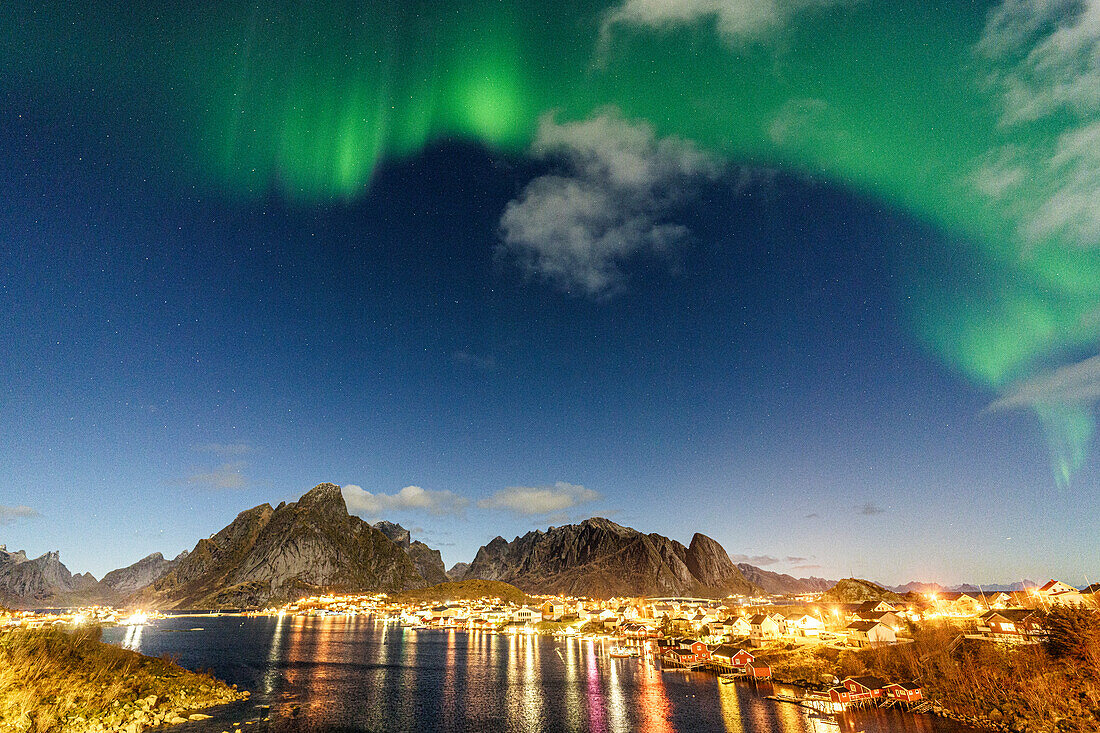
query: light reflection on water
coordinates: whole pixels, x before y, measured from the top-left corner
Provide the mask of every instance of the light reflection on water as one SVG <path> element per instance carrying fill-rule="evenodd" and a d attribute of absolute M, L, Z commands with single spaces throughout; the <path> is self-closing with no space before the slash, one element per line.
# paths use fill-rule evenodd
<path fill-rule="evenodd" d="M 277 733 L 343 733 L 353 731 L 588 731 L 598 733 L 691 731 L 741 733 L 955 733 L 966 730 L 951 722 L 925 716 L 908 716 L 881 710 L 824 717 L 795 705 L 765 699 L 772 685 L 722 684 L 709 672 L 660 671 L 651 661 L 609 658 L 610 644 L 585 640 L 456 631 L 419 631 L 365 617 L 290 617 L 165 619 L 146 626 L 107 629 L 103 639 L 156 656 L 169 653 L 187 667 L 206 669 L 253 692 L 252 700 L 215 710 L 213 720 L 174 726 L 177 733 L 216 733 L 251 720 L 250 731 Z M 262 705 L 270 705 L 270 721 L 262 720 Z"/>

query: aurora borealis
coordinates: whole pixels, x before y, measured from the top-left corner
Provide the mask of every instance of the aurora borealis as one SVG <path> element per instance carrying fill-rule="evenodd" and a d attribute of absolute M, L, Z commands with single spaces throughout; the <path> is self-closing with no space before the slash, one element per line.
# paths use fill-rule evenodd
<path fill-rule="evenodd" d="M 876 210 L 907 219 L 906 234 L 882 237 L 873 256 L 888 280 L 886 300 L 911 345 L 970 388 L 981 424 L 994 433 L 1020 409 L 1031 411 L 1033 438 L 1046 442 L 1055 488 L 1032 487 L 1033 493 L 1090 491 L 1100 373 L 1090 370 L 1100 330 L 1100 10 L 1097 1 L 913 2 L 838 0 L 626 0 L 602 3 L 469 0 L 462 2 L 224 2 L 199 5 L 17 2 L 0 9 L 0 97 L 7 118 L 12 162 L 42 142 L 38 130 L 67 130 L 53 145 L 65 157 L 87 148 L 116 176 L 171 197 L 173 191 L 240 212 L 273 207 L 308 222 L 375 204 L 386 170 L 419 164 L 441 146 L 481 146 L 509 172 L 512 201 L 475 215 L 495 241 L 482 256 L 496 268 L 520 265 L 512 280 L 538 283 L 567 310 L 611 308 L 654 268 L 682 272 L 678 254 L 696 238 L 707 207 L 721 205 L 712 190 L 742 192 L 734 178 L 756 181 L 778 176 L 785 186 L 828 186 Z M 537 228 L 516 224 L 505 211 L 536 215 L 568 193 L 573 207 L 544 248 Z M 619 158 L 635 156 L 641 176 L 580 143 L 582 135 L 622 138 Z M 471 363 L 494 368 L 494 358 L 469 353 Z M 790 252 L 798 258 L 798 233 L 791 231 Z M 712 232 L 721 247 L 741 246 Z M 379 261 L 401 256 L 399 243 Z M 546 482 L 580 478 L 545 475 Z"/>

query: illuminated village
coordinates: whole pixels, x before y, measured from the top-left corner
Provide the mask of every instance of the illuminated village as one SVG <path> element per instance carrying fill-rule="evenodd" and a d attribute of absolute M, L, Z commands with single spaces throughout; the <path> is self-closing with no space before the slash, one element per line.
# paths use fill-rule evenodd
<path fill-rule="evenodd" d="M 492 598 L 453 601 L 399 600 L 386 594 L 327 595 L 305 598 L 285 605 L 240 613 L 249 616 L 303 617 L 371 617 L 412 632 L 471 632 L 522 637 L 541 635 L 599 643 L 604 656 L 658 661 L 662 670 L 711 670 L 723 683 L 741 679 L 753 682 L 772 680 L 774 655 L 801 649 L 826 648 L 851 651 L 910 643 L 919 623 L 936 622 L 956 628 L 959 639 L 1013 646 L 1039 643 L 1046 633 L 1042 623 L 1047 611 L 1060 606 L 1100 607 L 1100 588 L 1092 586 L 1083 590 L 1054 580 L 1028 591 L 984 593 L 946 592 L 910 595 L 902 602 L 872 600 L 859 603 L 831 603 L 818 594 L 766 597 L 733 596 L 722 600 L 695 598 L 614 598 L 607 600 L 557 596 L 532 596 L 523 604 Z M 827 712 L 872 705 L 924 712 L 932 707 L 919 684 L 909 680 L 885 680 L 867 675 L 841 679 L 835 676 L 804 696 L 778 695 L 773 699 L 795 702 Z M 0 629 L 97 624 L 137 628 L 166 615 L 158 612 L 126 611 L 97 606 L 59 613 L 7 612 L 0 616 Z"/>

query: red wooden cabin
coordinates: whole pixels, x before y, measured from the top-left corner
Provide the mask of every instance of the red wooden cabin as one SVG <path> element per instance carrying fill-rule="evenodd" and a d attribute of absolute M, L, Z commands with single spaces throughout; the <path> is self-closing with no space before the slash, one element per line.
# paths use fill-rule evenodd
<path fill-rule="evenodd" d="M 883 698 L 885 694 L 884 690 L 886 683 L 879 678 L 871 676 L 863 676 L 854 678 L 848 678 L 843 681 L 843 685 L 848 689 L 852 701 L 863 700 L 877 700 Z"/>
<path fill-rule="evenodd" d="M 770 665 L 762 661 L 752 661 L 747 667 L 746 671 L 749 677 L 755 680 L 766 680 L 771 678 L 771 672 Z"/>
<path fill-rule="evenodd" d="M 923 699 L 923 688 L 913 682 L 908 683 L 898 683 L 890 684 L 885 687 L 886 696 L 890 699 L 908 702 L 915 702 Z"/>

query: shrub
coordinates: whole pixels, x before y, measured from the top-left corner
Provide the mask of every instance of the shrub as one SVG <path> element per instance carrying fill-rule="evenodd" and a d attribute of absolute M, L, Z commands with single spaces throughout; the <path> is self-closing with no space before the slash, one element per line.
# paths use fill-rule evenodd
<path fill-rule="evenodd" d="M 1084 663 L 1100 661 L 1100 616 L 1093 610 L 1076 606 L 1056 606 L 1045 615 L 1044 626 L 1048 633 L 1043 644 L 1052 658 Z"/>

